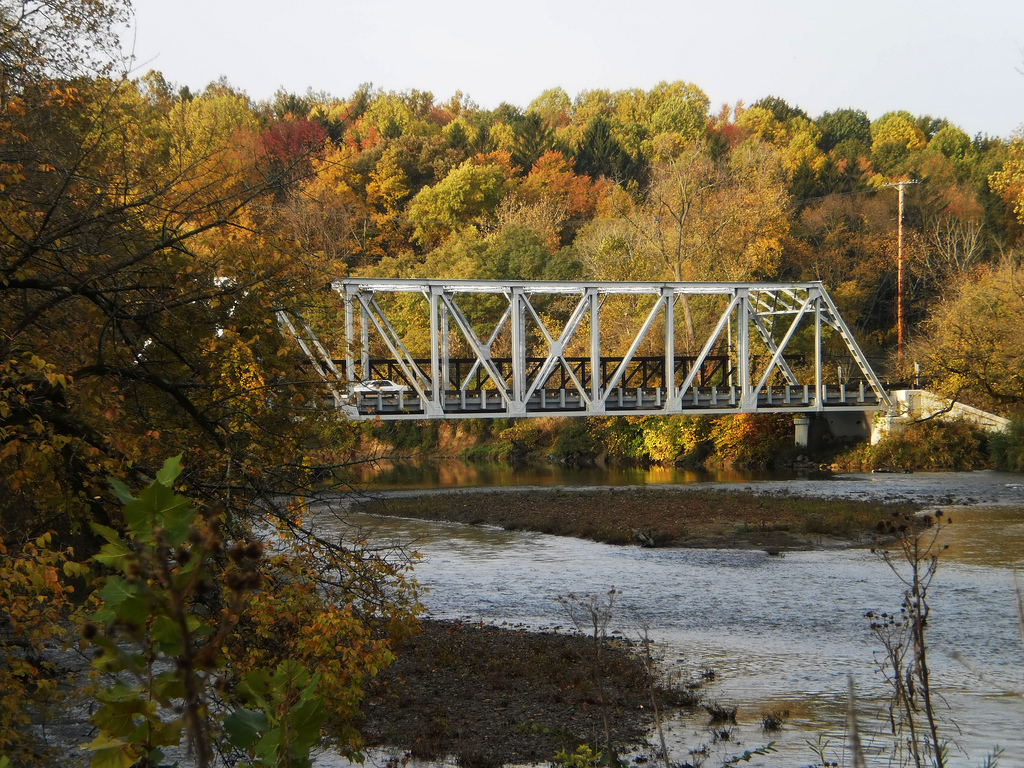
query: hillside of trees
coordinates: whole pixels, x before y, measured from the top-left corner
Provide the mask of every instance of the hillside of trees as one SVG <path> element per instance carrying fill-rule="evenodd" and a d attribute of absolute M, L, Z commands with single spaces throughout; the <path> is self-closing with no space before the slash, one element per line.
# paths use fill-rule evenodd
<path fill-rule="evenodd" d="M 676 80 L 645 90 L 540 93 L 530 105 L 482 109 L 461 93 L 442 102 L 426 92 L 389 93 L 365 85 L 349 96 L 278 93 L 272 101 L 254 101 L 222 79 L 197 91 L 170 83 L 158 72 L 126 74 L 116 33 L 131 12 L 120 0 L 0 0 L 0 606 L 0 763 L 28 764 L 36 753 L 25 723 L 38 708 L 60 700 L 59 671 L 40 650 L 89 620 L 80 642 L 101 650 L 97 669 L 137 673 L 136 682 L 104 693 L 94 765 L 149 765 L 185 735 L 202 764 L 215 733 L 230 732 L 230 748 L 271 763 L 307 753 L 326 717 L 335 743 L 358 754 L 356 722 L 364 682 L 391 660 L 390 643 L 413 624 L 417 597 L 401 552 L 381 551 L 360 539 L 326 541 L 309 528 L 309 499 L 334 491 L 334 469 L 356 457 L 359 430 L 315 406 L 323 394 L 275 323 L 276 309 L 338 327 L 340 306 L 324 285 L 346 275 L 469 278 L 645 280 L 823 280 L 866 350 L 896 377 L 896 181 L 908 179 L 904 240 L 910 353 L 939 391 L 1007 415 L 1024 405 L 1024 297 L 1020 240 L 1024 216 L 1024 140 L 969 135 L 939 117 L 896 112 L 870 117 L 854 107 L 812 116 L 774 96 L 716 109 L 697 85 Z M 264 554 L 256 532 L 277 531 L 284 545 Z M 143 674 L 161 659 L 171 659 L 169 678 Z"/>

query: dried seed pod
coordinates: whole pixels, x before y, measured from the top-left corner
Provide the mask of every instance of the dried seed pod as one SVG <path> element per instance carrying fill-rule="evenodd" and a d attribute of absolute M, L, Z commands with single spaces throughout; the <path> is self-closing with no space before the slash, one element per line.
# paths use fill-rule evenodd
<path fill-rule="evenodd" d="M 264 547 L 262 542 L 255 542 L 255 541 L 248 544 L 245 549 L 245 556 L 254 560 L 258 559 L 263 556 Z"/>
<path fill-rule="evenodd" d="M 210 670 L 216 668 L 217 656 L 217 648 L 211 645 L 204 645 L 198 652 L 195 657 L 196 663 L 199 667 L 205 670 Z"/>

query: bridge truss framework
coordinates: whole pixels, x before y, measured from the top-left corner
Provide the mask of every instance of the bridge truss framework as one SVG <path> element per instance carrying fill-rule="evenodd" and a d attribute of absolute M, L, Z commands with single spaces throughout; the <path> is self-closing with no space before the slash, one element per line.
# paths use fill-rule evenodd
<path fill-rule="evenodd" d="M 796 415 L 831 410 L 865 411 L 892 408 L 886 392 L 821 282 L 795 283 L 570 282 L 391 279 L 344 279 L 332 285 L 344 303 L 344 359 L 334 360 L 307 326 L 278 314 L 283 328 L 295 337 L 331 390 L 336 405 L 351 418 L 392 420 L 518 417 L 790 412 Z M 408 319 L 391 316 L 385 305 L 397 295 L 421 307 L 429 355 L 423 355 L 423 333 L 417 340 L 418 357 L 400 331 Z M 601 316 L 608 300 L 631 300 L 647 313 L 636 332 L 625 336 L 618 318 Z M 679 354 L 689 336 L 679 327 L 695 301 L 703 301 L 706 334 L 689 345 L 691 354 Z M 374 378 L 393 378 L 405 388 L 399 392 L 356 394 L 356 384 Z M 839 348 L 845 356 L 846 372 L 825 367 L 825 334 L 833 350 Z M 469 315 L 474 296 L 493 296 L 489 316 Z M 601 331 L 622 343 L 629 338 L 628 346 L 609 356 Z M 642 347 L 660 346 L 656 356 L 639 354 Z M 548 311 L 554 298 L 560 301 L 561 312 Z M 465 356 L 452 355 L 454 346 Z"/>

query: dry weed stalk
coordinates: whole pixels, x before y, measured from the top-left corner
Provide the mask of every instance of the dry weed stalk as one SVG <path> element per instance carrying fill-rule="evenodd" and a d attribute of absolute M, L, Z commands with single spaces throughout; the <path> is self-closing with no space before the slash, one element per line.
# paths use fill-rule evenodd
<path fill-rule="evenodd" d="M 904 586 L 903 603 L 898 613 L 867 613 L 872 630 L 883 645 L 884 657 L 878 666 L 892 689 L 889 713 L 893 735 L 897 737 L 895 758 L 902 764 L 912 764 L 917 768 L 945 768 L 947 761 L 947 744 L 940 738 L 931 685 L 926 634 L 929 614 L 928 591 L 936 573 L 941 552 L 949 546 L 939 544 L 940 533 L 952 520 L 939 517 L 894 514 L 883 532 L 893 537 L 892 547 L 876 550 Z"/>
<path fill-rule="evenodd" d="M 592 594 L 579 595 L 572 593 L 556 598 L 579 632 L 591 638 L 593 647 L 591 658 L 593 678 L 598 691 L 602 714 L 606 750 L 603 762 L 608 765 L 614 765 L 616 761 L 611 734 L 608 713 L 608 702 L 604 687 L 603 660 L 603 649 L 608 636 L 608 630 L 613 614 L 614 603 L 619 592 L 613 586 L 604 596 Z"/>

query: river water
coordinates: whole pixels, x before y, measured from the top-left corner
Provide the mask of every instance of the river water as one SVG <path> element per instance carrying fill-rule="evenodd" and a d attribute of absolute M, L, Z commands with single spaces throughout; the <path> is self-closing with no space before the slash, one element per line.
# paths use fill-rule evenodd
<path fill-rule="evenodd" d="M 775 753 L 751 759 L 750 766 L 810 766 L 819 760 L 809 743 L 823 747 L 828 760 L 850 765 L 845 743 L 848 674 L 855 683 L 858 716 L 871 766 L 890 765 L 885 710 L 887 688 L 875 662 L 882 646 L 869 630 L 865 612 L 899 610 L 902 591 L 896 576 L 878 555 L 862 549 L 798 552 L 774 557 L 760 551 L 664 549 L 613 546 L 534 533 L 400 519 L 361 519 L 382 539 L 410 542 L 424 558 L 415 566 L 416 579 L 429 590 L 422 599 L 430 616 L 569 631 L 571 623 L 556 601 L 559 595 L 618 592 L 612 627 L 624 637 L 635 639 L 645 624 L 656 644 L 666 676 L 689 681 L 712 669 L 716 678 L 706 687 L 707 698 L 739 708 L 738 725 L 709 729 L 706 714 L 683 716 L 666 724 L 672 761 L 717 766 L 730 757 L 775 741 Z M 1004 749 L 1001 765 L 1024 765 L 1024 647 L 1015 606 L 1014 569 L 1024 566 L 1024 477 L 991 472 L 844 476 L 832 481 L 764 480 L 748 476 L 704 477 L 694 486 L 855 498 L 915 499 L 954 518 L 943 534 L 948 545 L 932 588 L 929 633 L 934 687 L 940 692 L 939 711 L 953 766 L 980 766 L 993 747 Z M 506 477 L 493 494 L 528 492 L 528 485 L 550 484 L 547 480 L 520 476 L 527 488 Z M 775 709 L 790 712 L 780 733 L 764 733 L 762 715 Z M 605 484 L 664 482 L 668 478 L 633 476 L 604 478 Z M 393 481 L 384 494 L 438 492 L 397 490 Z M 447 484 L 437 477 L 418 484 L 437 487 Z"/>

